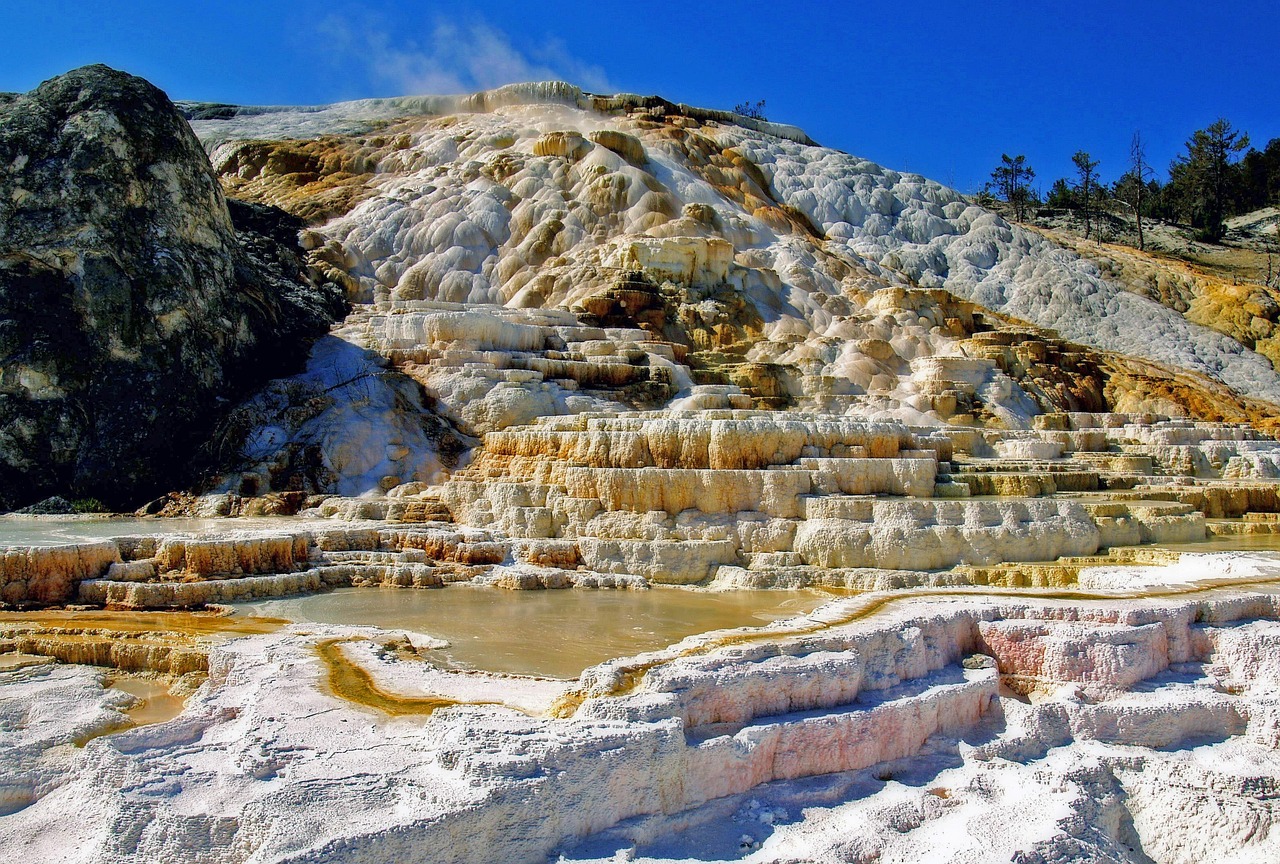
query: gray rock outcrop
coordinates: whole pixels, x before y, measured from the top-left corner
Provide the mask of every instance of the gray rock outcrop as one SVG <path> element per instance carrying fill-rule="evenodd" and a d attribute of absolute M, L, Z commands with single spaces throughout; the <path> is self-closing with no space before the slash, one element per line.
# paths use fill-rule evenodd
<path fill-rule="evenodd" d="M 310 279 L 296 244 L 297 224 L 281 210 L 227 201 L 194 133 L 163 92 L 141 79 L 97 64 L 49 80 L 28 94 L 0 94 L 0 507 L 17 507 L 51 494 L 97 498 L 115 507 L 134 507 L 147 496 L 189 482 L 202 466 L 198 454 L 208 431 L 233 401 L 268 379 L 295 370 L 312 339 L 345 310 L 339 289 Z"/>

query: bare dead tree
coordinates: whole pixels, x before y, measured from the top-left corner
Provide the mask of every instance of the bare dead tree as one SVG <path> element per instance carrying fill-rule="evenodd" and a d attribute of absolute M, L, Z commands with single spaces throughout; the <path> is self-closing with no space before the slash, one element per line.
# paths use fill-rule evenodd
<path fill-rule="evenodd" d="M 1134 200 L 1132 202 L 1137 224 L 1137 233 L 1140 252 L 1145 250 L 1142 216 L 1142 209 L 1146 191 L 1146 185 L 1154 174 L 1146 159 L 1145 147 L 1140 131 L 1135 131 L 1131 142 L 1130 155 L 1130 171 L 1134 178 L 1133 189 Z"/>
<path fill-rule="evenodd" d="M 1273 254 L 1280 253 L 1280 221 L 1275 225 L 1275 240 L 1267 247 L 1267 276 L 1265 284 L 1270 287 L 1274 287 L 1280 290 L 1280 271 L 1273 265 Z"/>

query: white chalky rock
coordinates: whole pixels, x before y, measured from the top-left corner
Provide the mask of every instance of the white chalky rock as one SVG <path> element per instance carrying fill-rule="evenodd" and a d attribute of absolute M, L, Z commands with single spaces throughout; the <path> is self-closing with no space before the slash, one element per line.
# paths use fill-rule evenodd
<path fill-rule="evenodd" d="M 443 861 L 596 859 L 580 850 L 634 848 L 640 861 L 659 839 L 682 858 L 724 859 L 705 845 L 727 826 L 736 845 L 747 830 L 761 860 L 846 860 L 853 843 L 861 854 L 907 858 L 971 848 L 974 860 L 1005 860 L 1017 853 L 1064 861 L 1111 855 L 1136 842 L 1174 862 L 1220 853 L 1226 861 L 1266 860 L 1275 850 L 1276 717 L 1271 691 L 1232 690 L 1213 677 L 1265 652 L 1277 633 L 1275 594 L 1258 592 L 1183 600 L 1107 601 L 1081 608 L 1062 601 L 985 601 L 975 596 L 910 600 L 860 620 L 857 598 L 760 632 L 695 637 L 664 651 L 594 667 L 579 682 L 589 697 L 570 721 L 531 716 L 559 690 L 542 682 L 517 682 L 505 691 L 492 676 L 443 672 L 375 651 L 376 629 L 314 626 L 236 640 L 212 649 L 209 678 L 178 719 L 90 741 L 83 749 L 49 744 L 100 731 L 118 703 L 104 698 L 95 674 L 71 667 L 0 672 L 0 736 L 5 740 L 11 811 L 0 822 L 0 840 L 34 864 L 61 859 L 73 847 L 82 860 L 163 859 L 195 849 L 211 862 L 239 861 L 250 846 L 257 860 Z M 509 692 L 513 707 L 478 705 L 439 709 L 430 717 L 389 717 L 332 696 L 314 645 L 330 638 L 358 640 L 341 647 L 346 661 L 360 664 L 384 692 L 490 702 Z M 997 695 L 997 670 L 970 657 L 979 648 L 993 651 L 995 663 L 1091 681 L 1093 696 L 1083 699 L 1071 687 L 1029 704 Z M 635 669 L 647 670 L 635 691 L 625 689 Z"/>
<path fill-rule="evenodd" d="M 686 312 L 708 326 L 705 338 L 716 342 L 725 326 L 750 325 L 744 360 L 787 370 L 775 386 L 805 405 L 831 412 L 940 424 L 957 410 L 957 397 L 974 397 L 998 425 L 1026 429 L 1039 408 L 1022 386 L 962 343 L 965 329 L 926 294 L 941 288 L 987 309 L 1057 330 L 1069 340 L 1206 374 L 1249 396 L 1280 401 L 1280 378 L 1261 355 L 1101 277 L 1094 265 L 929 181 L 812 144 L 799 130 L 684 106 L 664 116 L 633 96 L 593 97 L 559 83 L 518 85 L 471 96 L 376 100 L 306 109 L 250 109 L 192 123 L 219 165 L 233 166 L 242 139 L 312 138 L 328 133 L 365 134 L 391 116 L 401 119 L 394 134 L 362 140 L 358 161 L 371 172 L 354 207 L 307 231 L 309 245 L 367 312 L 406 312 L 406 304 L 454 304 L 458 308 L 424 330 L 410 318 L 381 325 L 388 343 L 410 347 L 411 338 L 496 354 L 532 350 L 539 337 L 493 323 L 509 311 L 584 312 L 631 274 L 685 291 Z M 553 386 L 522 405 L 502 400 L 471 417 L 462 406 L 489 393 L 453 380 L 458 370 L 447 361 L 423 373 L 423 381 L 455 419 L 483 432 L 540 416 L 590 410 Z M 676 386 L 686 407 L 709 407 L 711 395 Z M 501 356 L 474 360 L 513 372 Z M 650 320 L 650 339 L 663 325 Z M 550 374 L 541 384 L 572 377 Z"/>
<path fill-rule="evenodd" d="M 1060 556 L 1088 555 L 1098 550 L 1099 534 L 1095 524 L 1077 504 L 1041 499 L 1010 502 L 876 501 L 872 518 L 865 522 L 839 518 L 810 518 L 797 529 L 795 549 L 807 563 L 822 567 L 875 567 L 932 570 L 960 563 L 983 564 L 1014 560 L 1052 560 Z"/>
<path fill-rule="evenodd" d="M 1002 622 L 982 622 L 979 631 L 985 651 L 1000 658 L 1000 669 L 1003 674 L 1034 679 L 1045 684 L 1070 682 L 1101 685 L 1124 689 L 1167 669 L 1169 652 L 1165 628 L 1161 623 L 1136 627 L 1110 628 L 1061 622 Z"/>
<path fill-rule="evenodd" d="M 383 479 L 393 476 L 397 482 L 429 482 L 440 478 L 443 468 L 438 455 L 440 426 L 423 405 L 418 386 L 367 350 L 331 335 L 316 341 L 304 373 L 274 382 L 240 409 L 261 424 L 248 433 L 243 448 L 244 457 L 259 481 L 251 494 L 271 492 L 271 471 L 289 468 L 300 474 L 312 469 L 332 479 L 317 484 L 341 495 L 355 496 L 384 490 Z M 295 461 L 298 453 L 316 452 L 314 467 Z M 297 420 L 299 409 L 306 409 Z"/>
<path fill-rule="evenodd" d="M 46 795 L 71 778 L 66 772 L 69 762 L 76 761 L 76 744 L 127 725 L 129 721 L 122 711 L 135 703 L 135 699 L 121 691 L 106 689 L 103 671 L 90 667 L 49 664 L 9 670 L 0 667 L 0 750 L 5 754 L 0 763 L 0 818 L 16 813 Z M 0 841 L 6 836 L 0 828 Z"/>

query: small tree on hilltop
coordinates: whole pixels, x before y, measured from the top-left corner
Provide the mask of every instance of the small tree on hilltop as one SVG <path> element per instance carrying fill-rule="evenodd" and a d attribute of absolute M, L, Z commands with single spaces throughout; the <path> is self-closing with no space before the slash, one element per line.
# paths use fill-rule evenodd
<path fill-rule="evenodd" d="M 1067 182 L 1064 178 L 1058 178 L 1051 186 L 1046 202 L 1051 207 L 1057 209 L 1070 209 L 1075 207 L 1075 197 Z"/>
<path fill-rule="evenodd" d="M 1073 155 L 1072 160 L 1077 172 L 1077 181 L 1075 185 L 1078 195 L 1078 201 L 1084 222 L 1084 236 L 1087 240 L 1090 234 L 1091 216 L 1093 202 L 1098 192 L 1098 178 L 1097 169 L 1099 161 L 1091 158 L 1088 152 L 1081 150 Z"/>
<path fill-rule="evenodd" d="M 1140 132 L 1135 132 L 1131 141 L 1129 171 L 1116 181 L 1114 189 L 1115 196 L 1126 204 L 1133 210 L 1136 220 L 1139 249 L 1145 250 L 1143 223 L 1144 208 L 1149 206 L 1149 185 L 1154 173 L 1146 161 L 1145 146 Z"/>
<path fill-rule="evenodd" d="M 1191 224 L 1198 229 L 1199 238 L 1208 242 L 1218 242 L 1225 232 L 1224 221 L 1235 179 L 1232 161 L 1236 154 L 1248 147 L 1249 141 L 1247 134 L 1233 128 L 1227 120 L 1220 118 L 1205 129 L 1196 131 L 1186 143 L 1187 152 L 1177 158 L 1171 167 L 1171 184 L 1176 188 L 1184 210 L 1190 217 Z"/>
<path fill-rule="evenodd" d="M 1006 154 L 1002 154 L 1001 164 L 992 173 L 992 182 L 1000 197 L 1013 206 L 1016 220 L 1023 222 L 1027 205 L 1032 198 L 1029 182 L 1035 178 L 1035 171 L 1026 164 L 1026 157 L 1020 154 L 1013 158 Z"/>
<path fill-rule="evenodd" d="M 747 118 L 762 121 L 768 121 L 765 112 L 766 100 L 760 100 L 754 103 L 748 102 L 739 103 L 733 107 L 733 112 Z"/>

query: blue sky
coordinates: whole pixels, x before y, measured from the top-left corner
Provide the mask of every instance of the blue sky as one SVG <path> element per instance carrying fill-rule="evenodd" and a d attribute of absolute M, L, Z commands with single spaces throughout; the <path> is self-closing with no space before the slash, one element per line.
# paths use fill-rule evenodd
<path fill-rule="evenodd" d="M 1261 146 L 1280 132 L 1280 2 L 1123 2 L 1006 0 L 749 4 L 714 0 L 680 3 L 458 2 L 275 2 L 271 0 L 204 2 L 0 0 L 0 30 L 6 33 L 0 59 L 0 90 L 26 90 L 63 70 L 100 61 L 147 77 L 174 97 L 254 104 L 319 103 L 369 96 L 472 90 L 530 78 L 560 77 L 591 89 L 659 94 L 673 101 L 726 109 L 741 101 L 766 99 L 769 118 L 799 125 L 819 142 L 971 191 L 985 179 L 1003 152 L 1026 154 L 1042 188 L 1070 172 L 1070 154 L 1084 148 L 1100 159 L 1107 180 L 1121 172 L 1134 130 L 1142 130 L 1152 163 L 1163 169 L 1192 131 L 1223 115 Z"/>

